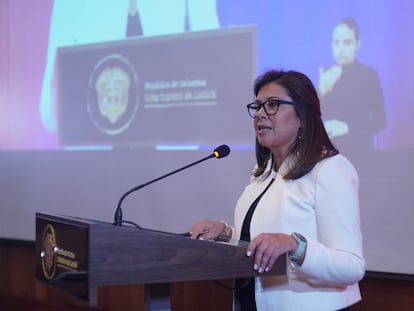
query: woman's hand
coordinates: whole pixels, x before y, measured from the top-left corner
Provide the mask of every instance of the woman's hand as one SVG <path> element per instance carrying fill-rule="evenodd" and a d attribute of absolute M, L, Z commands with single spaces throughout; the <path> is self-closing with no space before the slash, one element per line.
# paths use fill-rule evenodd
<path fill-rule="evenodd" d="M 255 255 L 254 266 L 254 270 L 256 270 L 260 273 L 267 272 L 271 270 L 278 257 L 283 254 L 289 252 L 293 253 L 297 250 L 298 244 L 292 236 L 286 234 L 276 233 L 262 233 L 253 239 L 250 243 L 247 249 L 247 256 Z"/>
<path fill-rule="evenodd" d="M 225 224 L 223 222 L 219 221 L 199 221 L 191 228 L 190 233 L 192 239 L 199 239 L 204 240 L 215 239 L 223 232 L 225 228 Z"/>

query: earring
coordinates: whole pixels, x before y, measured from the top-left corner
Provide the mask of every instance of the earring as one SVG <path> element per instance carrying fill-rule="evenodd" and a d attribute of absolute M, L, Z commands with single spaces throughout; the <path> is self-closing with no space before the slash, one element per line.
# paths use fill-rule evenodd
<path fill-rule="evenodd" d="M 302 134 L 301 136 L 302 128 L 300 127 L 299 126 L 297 139 L 300 140 L 302 139 Z"/>

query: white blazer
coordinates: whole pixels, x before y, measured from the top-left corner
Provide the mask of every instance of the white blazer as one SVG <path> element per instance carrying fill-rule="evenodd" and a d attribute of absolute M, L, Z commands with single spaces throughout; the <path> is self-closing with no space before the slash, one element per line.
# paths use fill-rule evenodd
<path fill-rule="evenodd" d="M 290 234 L 295 231 L 306 237 L 308 244 L 305 260 L 302 266 L 291 263 L 285 276 L 265 276 L 256 278 L 256 302 L 258 311 L 271 310 L 316 310 L 337 310 L 353 304 L 361 299 L 358 283 L 365 274 L 365 261 L 363 255 L 358 193 L 359 181 L 357 173 L 351 163 L 341 155 L 336 155 L 320 162 L 306 175 L 296 180 L 285 180 L 281 177 L 287 171 L 288 161 L 284 161 L 279 172 L 272 171 L 267 179 L 253 178 L 242 194 L 237 203 L 235 213 L 235 233 L 239 237 L 245 214 L 253 201 L 264 189 L 271 179 L 275 178 L 274 182 L 260 200 L 252 217 L 250 231 L 252 239 L 260 233 L 281 233 Z"/>

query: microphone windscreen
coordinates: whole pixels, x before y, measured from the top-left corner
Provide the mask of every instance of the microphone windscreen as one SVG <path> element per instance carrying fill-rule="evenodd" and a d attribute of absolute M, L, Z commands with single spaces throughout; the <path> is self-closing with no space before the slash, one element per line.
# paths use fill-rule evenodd
<path fill-rule="evenodd" d="M 214 156 L 217 158 L 222 158 L 228 156 L 230 152 L 230 149 L 228 145 L 222 145 L 218 147 L 213 151 Z"/>

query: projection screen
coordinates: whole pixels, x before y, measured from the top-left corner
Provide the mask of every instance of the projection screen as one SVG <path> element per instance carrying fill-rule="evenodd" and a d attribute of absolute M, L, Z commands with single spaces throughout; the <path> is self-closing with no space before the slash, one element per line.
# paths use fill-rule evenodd
<path fill-rule="evenodd" d="M 236 200 L 248 182 L 254 163 L 254 134 L 251 120 L 245 107 L 254 97 L 252 86 L 256 76 L 270 68 L 298 70 L 308 75 L 320 92 L 323 117 L 340 151 L 352 161 L 359 173 L 362 226 L 368 271 L 413 275 L 414 249 L 408 241 L 413 234 L 414 202 L 410 183 L 414 177 L 414 90 L 414 45 L 413 36 L 414 3 L 410 1 L 295 1 L 245 0 L 167 1 L 155 0 L 137 1 L 137 14 L 128 14 L 128 1 L 37 0 L 33 1 L 0 0 L 0 198 L 0 238 L 34 241 L 35 213 L 42 211 L 112 222 L 118 201 L 126 191 L 207 156 L 220 144 L 229 144 L 231 155 L 222 159 L 210 159 L 131 194 L 124 201 L 122 206 L 124 218 L 147 228 L 184 233 L 198 219 L 220 219 L 232 223 Z M 354 52 L 357 64 L 365 69 L 348 78 L 350 87 L 336 94 L 323 90 L 322 77 L 346 56 L 338 55 L 340 40 L 336 24 L 345 17 L 355 21 L 358 31 L 358 45 Z"/>

